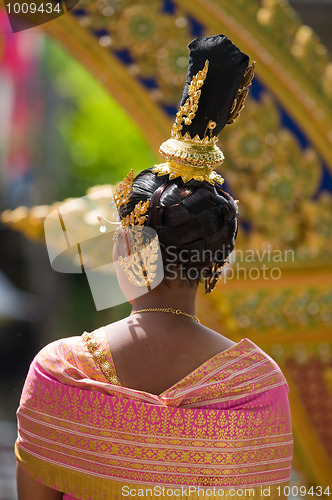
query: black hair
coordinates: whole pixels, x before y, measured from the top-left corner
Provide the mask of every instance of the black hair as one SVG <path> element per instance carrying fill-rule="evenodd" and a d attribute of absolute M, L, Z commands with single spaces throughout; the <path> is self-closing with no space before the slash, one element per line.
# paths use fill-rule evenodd
<path fill-rule="evenodd" d="M 132 192 L 128 202 L 120 207 L 120 218 L 124 217 L 132 211 L 137 203 L 150 200 L 148 215 L 145 225 L 154 229 L 158 235 L 164 265 L 165 283 L 167 283 L 171 272 L 181 265 L 185 275 L 184 281 L 192 286 L 201 281 L 211 279 L 211 274 L 216 267 L 223 264 L 234 247 L 238 224 L 237 225 L 238 211 L 234 199 L 217 184 L 212 185 L 206 181 L 191 180 L 184 183 L 180 176 L 170 180 L 168 175 L 157 176 L 151 168 L 140 172 L 134 180 Z M 189 268 L 197 269 L 198 273 L 194 276 L 188 272 Z M 187 257 L 183 263 L 184 253 Z"/>

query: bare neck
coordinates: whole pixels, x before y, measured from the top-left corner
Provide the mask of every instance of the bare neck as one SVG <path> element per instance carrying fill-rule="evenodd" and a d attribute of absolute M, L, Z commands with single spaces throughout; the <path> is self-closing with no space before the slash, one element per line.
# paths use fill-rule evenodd
<path fill-rule="evenodd" d="M 178 309 L 189 314 L 195 315 L 195 302 L 197 290 L 197 286 L 190 287 L 184 284 L 181 287 L 178 282 L 172 281 L 171 285 L 172 289 L 163 282 L 148 293 L 131 301 L 132 307 L 132 312 L 142 309 L 151 308 L 167 308 Z"/>

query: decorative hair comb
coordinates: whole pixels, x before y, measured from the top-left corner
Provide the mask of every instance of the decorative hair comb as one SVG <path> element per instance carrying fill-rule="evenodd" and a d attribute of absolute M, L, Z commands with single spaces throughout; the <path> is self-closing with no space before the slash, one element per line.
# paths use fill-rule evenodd
<path fill-rule="evenodd" d="M 135 205 L 134 209 L 125 217 L 121 219 L 121 223 L 124 228 L 131 226 L 138 225 L 138 226 L 143 225 L 147 217 L 146 213 L 147 213 L 150 203 L 148 199 L 147 201 L 143 202 L 141 201 Z M 116 189 L 114 196 L 116 207 L 119 213 L 121 205 L 128 203 L 132 190 L 133 186 L 133 170 L 131 169 L 129 173 L 119 185 Z"/>
<path fill-rule="evenodd" d="M 136 204 L 132 212 L 125 217 L 120 220 L 119 212 L 121 206 L 128 203 L 132 191 L 133 185 L 133 168 L 130 171 L 121 183 L 117 187 L 114 194 L 114 199 L 119 219 L 119 222 L 110 221 L 100 216 L 97 217 L 98 222 L 102 223 L 103 221 L 112 224 L 120 225 L 124 228 L 128 228 L 130 226 L 139 225 L 137 226 L 143 225 L 147 217 L 146 213 L 148 210 L 150 203 L 148 199 L 146 202 L 140 202 Z M 105 232 L 106 228 L 104 225 L 100 227 L 100 232 Z"/>

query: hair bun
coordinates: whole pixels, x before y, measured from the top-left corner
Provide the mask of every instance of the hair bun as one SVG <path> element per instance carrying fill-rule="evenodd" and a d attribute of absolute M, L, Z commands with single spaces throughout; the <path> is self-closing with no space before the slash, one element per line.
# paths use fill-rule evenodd
<path fill-rule="evenodd" d="M 133 210 L 134 206 L 140 201 L 150 200 L 149 215 L 146 225 L 156 230 L 160 243 L 165 269 L 165 276 L 167 277 L 166 271 L 169 260 L 168 249 L 172 246 L 174 264 L 174 255 L 179 256 L 175 263 L 181 264 L 181 251 L 193 252 L 195 256 L 187 261 L 190 266 L 198 269 L 211 268 L 227 259 L 228 255 L 232 250 L 237 232 L 237 219 L 238 213 L 237 206 L 232 197 L 219 187 L 215 187 L 206 182 L 190 181 L 185 184 L 181 178 L 169 179 L 168 175 L 159 176 L 148 169 L 140 173 L 134 180 L 132 193 L 127 204 L 120 207 L 120 216 L 124 217 Z"/>

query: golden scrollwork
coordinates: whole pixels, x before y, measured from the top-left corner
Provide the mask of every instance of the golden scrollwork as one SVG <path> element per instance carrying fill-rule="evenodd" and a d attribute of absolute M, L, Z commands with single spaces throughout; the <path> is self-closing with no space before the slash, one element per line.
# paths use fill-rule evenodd
<path fill-rule="evenodd" d="M 185 103 L 180 108 L 176 116 L 176 120 L 172 127 L 171 135 L 173 139 L 185 140 L 180 132 L 183 128 L 183 123 L 186 125 L 190 125 L 195 116 L 198 108 L 199 100 L 201 94 L 201 90 L 200 90 L 203 85 L 207 75 L 209 65 L 209 61 L 206 59 L 203 69 L 193 76 L 192 80 L 188 88 L 188 97 Z"/>

